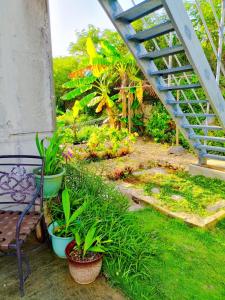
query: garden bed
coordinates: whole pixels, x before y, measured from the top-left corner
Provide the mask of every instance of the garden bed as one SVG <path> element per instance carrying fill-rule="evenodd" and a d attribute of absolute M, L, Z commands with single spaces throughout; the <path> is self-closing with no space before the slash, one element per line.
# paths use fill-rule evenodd
<path fill-rule="evenodd" d="M 147 170 L 137 171 L 130 175 L 126 178 L 118 182 L 118 186 L 121 191 L 137 202 L 143 202 L 149 204 L 166 215 L 184 220 L 187 223 L 200 227 L 209 227 L 215 224 L 219 220 L 225 216 L 225 183 L 217 179 L 211 179 L 200 176 L 190 176 L 187 172 L 175 171 L 164 168 L 152 168 Z"/>
<path fill-rule="evenodd" d="M 112 175 L 112 173 L 118 170 L 122 170 L 127 167 L 131 168 L 134 171 L 141 169 L 145 169 L 154 166 L 164 167 L 175 170 L 183 170 L 188 171 L 189 165 L 197 162 L 197 158 L 191 153 L 187 151 L 185 151 L 180 155 L 169 154 L 170 145 L 166 144 L 159 144 L 152 141 L 148 139 L 144 139 L 139 137 L 136 142 L 133 146 L 133 151 L 126 155 L 121 157 L 93 162 L 87 165 L 88 169 L 96 173 L 105 177 Z"/>
<path fill-rule="evenodd" d="M 196 161 L 194 155 L 185 151 L 180 155 L 169 154 L 169 146 L 166 144 L 159 144 L 139 138 L 135 144 L 133 152 L 123 157 L 93 162 L 89 163 L 86 168 L 102 176 L 108 180 L 115 180 L 120 190 L 136 201 L 149 204 L 158 210 L 165 214 L 175 218 L 181 219 L 189 224 L 203 228 L 212 226 L 225 216 L 225 191 L 224 182 L 219 180 L 202 177 L 193 177 L 186 173 L 190 164 Z"/>

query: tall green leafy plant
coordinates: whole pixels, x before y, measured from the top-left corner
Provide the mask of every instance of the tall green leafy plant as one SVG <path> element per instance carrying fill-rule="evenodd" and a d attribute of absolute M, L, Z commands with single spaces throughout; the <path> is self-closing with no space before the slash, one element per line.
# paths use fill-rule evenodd
<path fill-rule="evenodd" d="M 97 235 L 97 223 L 99 222 L 95 222 L 89 229 L 86 235 L 85 236 L 84 232 L 74 231 L 74 236 L 76 243 L 74 250 L 78 252 L 81 256 L 83 259 L 87 254 L 88 252 L 103 253 L 107 251 L 105 244 L 110 243 L 113 241 L 111 240 L 104 240 L 103 242 L 101 235 Z"/>
<path fill-rule="evenodd" d="M 61 146 L 61 144 L 63 136 L 58 133 L 59 132 L 54 132 L 53 136 L 51 138 L 47 137 L 40 139 L 38 133 L 36 133 L 36 146 L 40 156 L 44 158 L 44 175 L 55 175 L 59 173 L 60 173 L 62 166 L 62 161 L 63 159 L 62 154 L 63 150 Z"/>
<path fill-rule="evenodd" d="M 68 189 L 64 189 L 62 193 L 62 206 L 64 219 L 56 219 L 57 226 L 54 231 L 54 232 L 57 236 L 61 236 L 66 237 L 72 234 L 72 229 L 77 218 L 81 215 L 84 210 L 86 206 L 86 202 L 85 202 L 77 209 L 72 213 L 71 207 L 70 194 Z"/>
<path fill-rule="evenodd" d="M 110 89 L 111 85 L 115 82 L 116 77 L 113 71 L 111 61 L 102 55 L 98 53 L 93 42 L 91 38 L 88 38 L 86 42 L 86 48 L 89 58 L 89 64 L 86 68 L 86 71 L 81 73 L 77 72 L 73 75 L 71 80 L 62 86 L 66 89 L 71 89 L 61 98 L 66 101 L 75 99 L 76 101 L 72 110 L 75 118 L 80 111 L 87 107 L 96 107 L 96 113 L 101 113 L 104 109 L 108 115 L 111 127 L 115 127 L 115 109 L 116 111 L 115 100 L 119 97 L 111 96 L 110 94 L 111 90 Z"/>

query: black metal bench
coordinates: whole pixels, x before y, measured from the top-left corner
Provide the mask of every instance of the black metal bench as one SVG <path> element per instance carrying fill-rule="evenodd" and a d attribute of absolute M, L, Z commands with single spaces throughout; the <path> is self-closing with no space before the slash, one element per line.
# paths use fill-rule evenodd
<path fill-rule="evenodd" d="M 18 264 L 19 286 L 21 296 L 24 296 L 24 285 L 25 281 L 31 272 L 30 270 L 29 261 L 22 248 L 27 238 L 34 229 L 36 228 L 37 224 L 41 224 L 43 234 L 45 234 L 46 230 L 42 209 L 43 203 L 43 176 L 44 162 L 42 157 L 27 155 L 1 155 L 0 158 L 0 252 L 4 255 L 13 255 L 17 257 Z M 41 169 L 41 183 L 39 188 L 36 187 L 35 180 L 31 169 L 38 167 Z M 25 264 L 25 272 L 23 266 L 23 261 Z"/>

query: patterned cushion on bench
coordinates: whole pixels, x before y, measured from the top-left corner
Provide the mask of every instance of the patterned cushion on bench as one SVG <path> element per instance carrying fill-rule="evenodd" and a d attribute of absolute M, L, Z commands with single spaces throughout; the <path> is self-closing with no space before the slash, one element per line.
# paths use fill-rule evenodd
<path fill-rule="evenodd" d="M 17 211 L 6 211 L 0 210 L 0 249 L 2 250 L 6 250 L 11 248 L 13 243 L 15 244 L 16 229 L 16 225 L 21 212 Z M 34 229 L 38 223 L 40 218 L 40 213 L 38 212 L 29 212 L 24 218 L 21 226 L 20 233 L 20 238 L 21 242 L 24 242 L 29 234 Z"/>

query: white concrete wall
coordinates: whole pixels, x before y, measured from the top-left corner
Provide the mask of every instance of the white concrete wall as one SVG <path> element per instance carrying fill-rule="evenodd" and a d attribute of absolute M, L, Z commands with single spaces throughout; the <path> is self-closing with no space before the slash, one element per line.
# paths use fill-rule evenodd
<path fill-rule="evenodd" d="M 49 134 L 54 128 L 55 115 L 52 82 L 52 64 L 49 13 L 48 8 L 48 0 L 0 0 L 0 155 L 5 154 L 36 154 L 35 141 L 35 134 L 37 131 L 45 135 Z"/>

